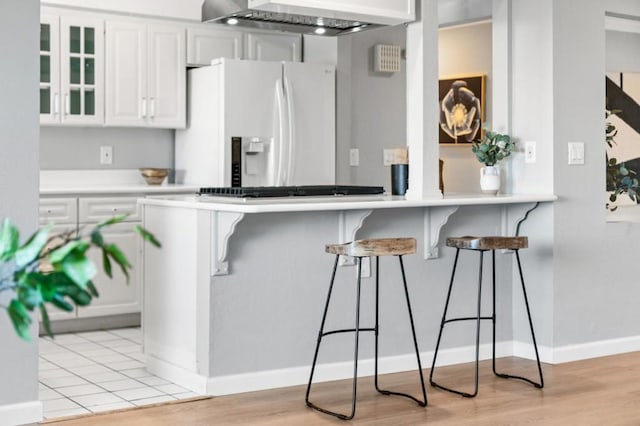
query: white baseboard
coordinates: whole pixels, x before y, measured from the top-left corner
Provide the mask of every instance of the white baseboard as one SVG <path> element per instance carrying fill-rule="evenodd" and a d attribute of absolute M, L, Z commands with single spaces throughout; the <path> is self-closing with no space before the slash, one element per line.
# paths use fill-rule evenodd
<path fill-rule="evenodd" d="M 0 426 L 12 426 L 40 422 L 43 418 L 43 409 L 41 401 L 31 401 L 27 402 L 4 405 L 0 405 Z"/>
<path fill-rule="evenodd" d="M 550 362 L 555 364 L 575 361 L 600 357 L 613 355 L 631 352 L 640 351 L 640 336 L 633 336 L 624 338 L 612 339 L 580 344 L 562 346 L 553 349 L 553 356 Z"/>
<path fill-rule="evenodd" d="M 208 394 L 207 389 L 207 383 L 208 377 L 198 374 L 176 365 L 172 364 L 149 355 L 147 355 L 146 362 L 146 369 L 151 373 L 159 377 L 163 378 L 199 394 Z"/>
<path fill-rule="evenodd" d="M 198 393 L 217 396 L 307 384 L 310 372 L 310 366 L 304 366 L 211 377 L 200 375 L 158 359 L 149 356 L 147 367 L 150 372 Z M 538 345 L 539 354 L 541 362 L 555 364 L 635 351 L 640 351 L 640 336 L 552 348 Z M 353 374 L 353 361 L 318 364 L 314 376 L 314 383 L 352 378 Z M 475 345 L 440 350 L 436 366 L 443 366 L 472 362 L 475 358 Z M 381 357 L 379 361 L 379 374 L 385 374 L 415 370 L 417 365 L 414 355 L 408 354 L 399 356 Z M 512 356 L 535 360 L 535 353 L 531 343 L 507 341 L 497 343 L 496 350 L 497 358 Z M 358 364 L 358 377 L 370 376 L 374 374 L 374 359 L 361 359 Z M 434 351 L 420 353 L 422 369 L 431 369 Z M 479 355 L 480 360 L 490 359 L 492 355 L 491 343 L 480 344 Z"/>
<path fill-rule="evenodd" d="M 304 385 L 308 383 L 310 371 L 310 366 L 290 368 L 213 377 L 209 378 L 207 384 L 207 394 L 216 396 L 299 385 Z M 322 364 L 317 365 L 314 375 L 314 383 L 353 378 L 353 361 Z M 385 374 L 417 370 L 417 363 L 414 355 L 407 354 L 398 356 L 383 357 L 379 358 L 379 374 Z M 440 350 L 437 366 L 449 365 L 472 361 L 475 357 L 475 346 Z M 374 359 L 363 359 L 358 362 L 358 377 L 372 376 L 374 372 Z M 499 356 L 506 356 L 510 355 L 511 342 L 499 342 L 496 351 Z M 421 353 L 422 369 L 429 369 L 433 360 L 433 351 Z M 483 344 L 480 348 L 480 359 L 491 359 L 491 344 Z"/>

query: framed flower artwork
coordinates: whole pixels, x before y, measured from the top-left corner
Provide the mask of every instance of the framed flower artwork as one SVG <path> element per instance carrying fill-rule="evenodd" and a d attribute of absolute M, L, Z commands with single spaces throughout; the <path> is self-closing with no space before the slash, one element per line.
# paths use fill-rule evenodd
<path fill-rule="evenodd" d="M 482 136 L 482 125 L 485 119 L 485 74 L 471 74 L 443 78 L 439 80 L 439 143 L 444 144 L 469 144 Z"/>

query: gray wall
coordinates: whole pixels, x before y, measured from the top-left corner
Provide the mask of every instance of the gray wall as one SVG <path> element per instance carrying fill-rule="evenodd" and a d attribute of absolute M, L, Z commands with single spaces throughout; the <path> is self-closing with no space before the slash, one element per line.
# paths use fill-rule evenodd
<path fill-rule="evenodd" d="M 39 2 L 35 0 L 3 0 L 0 4 L 0 50 L 3 56 L 3 65 L 0 69 L 0 126 L 2 130 L 0 164 L 0 217 L 9 217 L 18 225 L 24 236 L 37 229 L 38 193 L 38 102 Z M 0 338 L 2 349 L 0 353 L 0 406 L 37 400 L 37 343 L 24 343 L 16 337 L 4 309 L 0 311 Z M 0 296 L 0 303 L 6 304 L 8 293 Z M 0 419 L 2 424 L 7 419 Z"/>
<path fill-rule="evenodd" d="M 172 168 L 174 163 L 174 135 L 175 131 L 162 129 L 126 128 L 70 127 L 45 126 L 41 128 L 40 145 L 41 170 L 66 169 L 133 169 L 141 167 L 167 167 Z M 99 150 L 101 145 L 108 145 L 113 147 L 113 164 L 107 166 L 99 164 Z"/>
<path fill-rule="evenodd" d="M 397 73 L 378 73 L 373 71 L 373 49 L 376 44 L 389 44 L 400 45 L 404 50 L 406 42 L 406 31 L 404 26 L 395 26 L 366 31 L 358 34 L 338 38 L 337 110 L 338 182 L 365 185 L 381 185 L 390 191 L 390 168 L 383 165 L 383 148 L 406 147 L 406 106 L 404 60 L 402 64 L 403 72 Z M 356 148 L 360 150 L 360 167 L 348 167 L 349 148 Z"/>

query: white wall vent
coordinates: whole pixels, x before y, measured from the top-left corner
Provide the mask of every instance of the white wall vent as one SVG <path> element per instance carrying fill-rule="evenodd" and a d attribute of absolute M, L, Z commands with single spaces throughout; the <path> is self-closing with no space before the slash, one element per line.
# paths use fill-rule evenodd
<path fill-rule="evenodd" d="M 392 45 L 378 44 L 374 46 L 374 72 L 386 72 L 391 73 L 400 72 L 401 68 L 401 47 L 398 45 Z"/>

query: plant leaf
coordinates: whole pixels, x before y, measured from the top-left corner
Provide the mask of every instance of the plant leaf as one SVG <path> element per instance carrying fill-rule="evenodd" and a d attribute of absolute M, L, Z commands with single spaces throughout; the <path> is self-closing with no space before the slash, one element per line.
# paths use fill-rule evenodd
<path fill-rule="evenodd" d="M 20 286 L 18 289 L 17 294 L 18 299 L 29 311 L 33 310 L 44 302 L 42 295 L 39 289 L 31 287 Z"/>
<path fill-rule="evenodd" d="M 15 252 L 19 246 L 19 233 L 16 227 L 12 224 L 8 218 L 5 219 L 0 229 L 0 259 L 6 260 L 10 258 Z"/>
<path fill-rule="evenodd" d="M 31 337 L 29 331 L 29 327 L 32 321 L 30 316 L 27 310 L 23 304 L 17 299 L 12 299 L 7 309 L 9 315 L 13 325 L 14 329 L 20 338 L 26 341 L 31 341 Z"/>
<path fill-rule="evenodd" d="M 91 240 L 94 245 L 98 247 L 102 247 L 104 244 L 104 240 L 102 235 L 99 231 L 98 229 L 94 229 L 91 233 Z"/>
<path fill-rule="evenodd" d="M 103 221 L 97 224 L 94 229 L 98 230 L 106 226 L 108 226 L 119 223 L 126 219 L 129 216 L 126 214 L 122 215 L 117 215 Z"/>
<path fill-rule="evenodd" d="M 42 304 L 39 306 L 42 319 L 43 326 L 46 333 L 50 338 L 54 338 L 50 325 L 50 321 L 46 307 L 44 304 Z"/>
<path fill-rule="evenodd" d="M 87 289 L 89 293 L 92 297 L 99 297 L 99 293 L 92 280 L 87 283 Z"/>
<path fill-rule="evenodd" d="M 87 242 L 78 239 L 76 240 L 70 241 L 64 245 L 54 250 L 49 253 L 48 258 L 51 264 L 56 264 L 62 262 L 64 258 L 74 251 L 78 251 L 83 254 L 89 246 Z"/>
<path fill-rule="evenodd" d="M 128 282 L 129 277 L 128 270 L 131 266 L 127 258 L 115 244 L 109 244 L 104 247 L 107 252 L 111 257 L 120 267 L 123 273 L 126 277 Z"/>
<path fill-rule="evenodd" d="M 60 309 L 64 311 L 69 312 L 73 311 L 74 309 L 73 305 L 66 301 L 63 295 L 59 294 L 55 294 L 51 301 L 52 304 Z"/>
<path fill-rule="evenodd" d="M 161 244 L 152 233 L 147 230 L 141 226 L 137 224 L 134 228 L 134 231 L 141 235 L 144 241 L 146 241 L 150 243 L 154 246 L 160 249 L 161 245 Z"/>
<path fill-rule="evenodd" d="M 110 260 L 107 251 L 104 247 L 102 251 L 103 269 L 105 273 L 109 278 L 113 278 L 112 272 L 112 268 Z"/>
<path fill-rule="evenodd" d="M 34 233 L 26 243 L 15 252 L 15 257 L 16 267 L 20 269 L 34 261 L 38 256 L 46 244 L 51 226 L 51 224 Z"/>
<path fill-rule="evenodd" d="M 76 284 L 83 289 L 86 288 L 87 283 L 94 277 L 97 271 L 93 262 L 82 253 L 73 252 L 64 258 L 60 265 L 61 270 Z"/>

